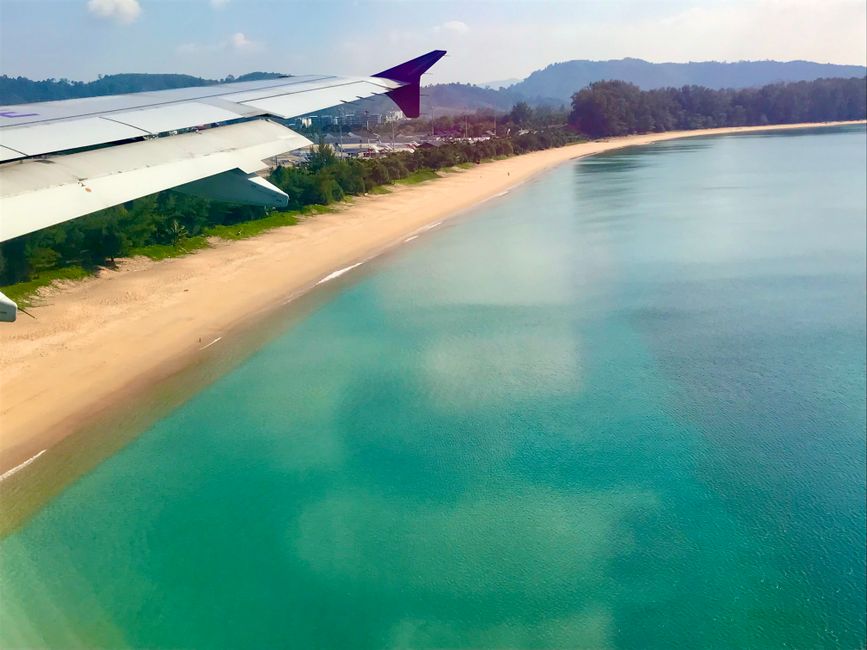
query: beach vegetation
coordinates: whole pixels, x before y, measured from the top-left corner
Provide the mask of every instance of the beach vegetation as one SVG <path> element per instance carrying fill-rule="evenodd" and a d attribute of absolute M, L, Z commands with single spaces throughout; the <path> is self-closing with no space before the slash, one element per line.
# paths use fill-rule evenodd
<path fill-rule="evenodd" d="M 126 254 L 127 257 L 143 256 L 153 260 L 159 260 L 186 255 L 201 249 L 208 247 L 207 237 L 202 235 L 192 237 L 186 237 L 173 244 L 169 243 L 157 243 L 130 248 Z"/>
<path fill-rule="evenodd" d="M 297 224 L 302 213 L 298 211 L 273 211 L 263 218 L 229 225 L 218 225 L 205 229 L 204 234 L 209 237 L 216 237 L 221 239 L 232 240 L 248 238 L 273 229 Z"/>
<path fill-rule="evenodd" d="M 395 184 L 407 185 L 411 185 L 435 179 L 440 177 L 438 173 L 430 169 L 420 169 L 402 178 L 395 180 Z"/>
<path fill-rule="evenodd" d="M 23 308 L 30 307 L 33 296 L 41 289 L 57 281 L 71 280 L 79 280 L 89 277 L 93 270 L 74 265 L 56 268 L 38 271 L 30 280 L 0 287 L 0 291 Z"/>
<path fill-rule="evenodd" d="M 187 239 L 189 235 L 185 226 L 176 219 L 172 219 L 166 226 L 165 231 L 166 237 L 169 241 L 170 245 L 174 246 L 178 246 L 183 240 Z"/>

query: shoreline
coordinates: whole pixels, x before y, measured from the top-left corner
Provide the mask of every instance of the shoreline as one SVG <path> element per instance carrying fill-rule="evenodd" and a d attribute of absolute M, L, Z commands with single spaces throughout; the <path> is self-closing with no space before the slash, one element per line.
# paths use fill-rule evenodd
<path fill-rule="evenodd" d="M 392 248 L 414 240 L 443 222 L 507 192 L 547 170 L 575 159 L 623 148 L 682 138 L 864 124 L 864 121 L 726 128 L 636 135 L 569 145 L 485 163 L 463 171 L 447 172 L 439 179 L 412 186 L 392 186 L 389 194 L 359 197 L 334 212 L 311 217 L 294 226 L 280 228 L 243 240 L 219 243 L 186 256 L 154 262 L 136 258 L 124 261 L 118 270 L 105 270 L 95 277 L 49 291 L 44 305 L 30 308 L 36 319 L 23 318 L 0 329 L 0 480 L 20 475 L 51 455 L 52 448 L 79 431 L 98 424 L 108 411 L 123 409 L 182 370 L 219 353 L 221 343 L 317 287 L 326 285 Z"/>

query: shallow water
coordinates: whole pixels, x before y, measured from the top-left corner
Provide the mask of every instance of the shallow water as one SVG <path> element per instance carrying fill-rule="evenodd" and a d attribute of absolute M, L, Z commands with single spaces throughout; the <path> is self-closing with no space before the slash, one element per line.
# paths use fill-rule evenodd
<path fill-rule="evenodd" d="M 410 243 L 397 253 L 344 275 L 334 296 L 271 342 L 81 479 L 0 545 L 0 646 L 264 648 L 286 647 L 859 648 L 865 644 L 865 238 L 865 130 L 858 129 L 682 140 L 608 154 L 564 166 Z"/>

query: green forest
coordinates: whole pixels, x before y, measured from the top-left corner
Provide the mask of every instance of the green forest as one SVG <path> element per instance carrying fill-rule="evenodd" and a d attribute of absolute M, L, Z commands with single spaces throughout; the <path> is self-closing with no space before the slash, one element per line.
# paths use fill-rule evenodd
<path fill-rule="evenodd" d="M 653 132 L 739 126 L 854 120 L 867 118 L 867 78 L 821 79 L 813 81 L 766 85 L 758 88 L 715 90 L 699 86 L 689 86 L 642 91 L 638 86 L 621 81 L 602 81 L 591 84 L 573 95 L 569 122 L 577 131 L 594 138 Z"/>
<path fill-rule="evenodd" d="M 47 101 L 152 91 L 235 82 L 277 78 L 283 76 L 275 73 L 261 72 L 252 72 L 238 77 L 230 76 L 216 80 L 181 74 L 156 74 L 130 73 L 110 75 L 100 75 L 98 79 L 88 82 L 59 79 L 32 80 L 25 77 L 12 77 L 0 74 L 0 104 L 14 104 Z"/>

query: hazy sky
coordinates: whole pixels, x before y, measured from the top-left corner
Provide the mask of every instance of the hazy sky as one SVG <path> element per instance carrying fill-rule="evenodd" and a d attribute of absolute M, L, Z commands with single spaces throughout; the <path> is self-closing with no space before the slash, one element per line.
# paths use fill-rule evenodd
<path fill-rule="evenodd" d="M 320 72 L 369 75 L 400 61 L 435 48 L 449 49 L 450 56 L 439 64 L 426 83 L 453 81 L 483 82 L 523 76 L 552 62 L 579 58 L 596 59 L 635 57 L 656 61 L 772 59 L 864 64 L 867 56 L 867 4 L 864 0 L 443 0 L 400 0 L 369 2 L 362 0 L 277 1 L 273 0 L 0 0 L 0 74 L 92 80 L 99 74 L 126 72 L 180 72 L 215 77 L 260 70 L 294 73 Z"/>

